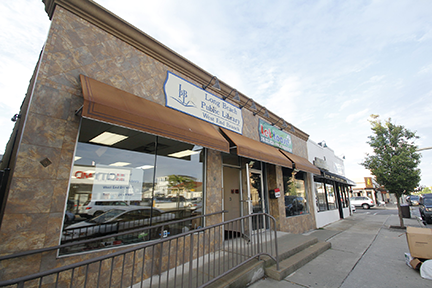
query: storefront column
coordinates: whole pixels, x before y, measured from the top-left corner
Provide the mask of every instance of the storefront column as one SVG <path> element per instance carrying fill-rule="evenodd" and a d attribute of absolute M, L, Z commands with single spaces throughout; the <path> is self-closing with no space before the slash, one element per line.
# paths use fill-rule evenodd
<path fill-rule="evenodd" d="M 283 181 L 282 170 L 280 166 L 271 165 L 267 164 L 267 184 L 270 191 L 278 187 L 282 195 L 278 198 L 274 199 L 269 198 L 269 214 L 276 219 L 276 229 L 280 231 L 280 225 L 282 214 L 285 218 L 284 208 Z"/>
<path fill-rule="evenodd" d="M 205 208 L 204 214 L 208 214 L 222 211 L 224 208 L 222 202 L 223 197 L 222 176 L 222 159 L 221 152 L 213 150 L 207 149 L 206 174 Z M 205 225 L 208 226 L 220 223 L 222 222 L 222 214 L 217 214 L 206 219 Z"/>

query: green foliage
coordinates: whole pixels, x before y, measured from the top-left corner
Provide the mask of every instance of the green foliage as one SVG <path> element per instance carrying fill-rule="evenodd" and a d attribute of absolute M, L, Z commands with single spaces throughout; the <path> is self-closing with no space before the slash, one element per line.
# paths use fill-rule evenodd
<path fill-rule="evenodd" d="M 178 175 L 169 175 L 168 177 L 169 187 L 173 187 L 182 188 L 189 190 L 195 188 L 195 184 L 194 179 L 188 176 Z"/>
<path fill-rule="evenodd" d="M 297 196 L 297 191 L 300 187 L 298 182 L 296 181 L 295 176 L 296 173 L 292 173 L 291 177 L 288 180 L 285 185 L 285 195 Z"/>
<path fill-rule="evenodd" d="M 292 179 L 294 178 L 291 178 L 288 184 L 288 194 L 293 196 L 297 196 L 297 186 L 295 180 Z"/>
<path fill-rule="evenodd" d="M 416 152 L 417 147 L 414 142 L 418 137 L 412 132 L 400 125 L 392 124 L 390 118 L 382 124 L 377 115 L 371 115 L 372 119 L 370 121 L 372 127 L 373 135 L 368 137 L 371 139 L 367 142 L 373 149 L 373 155 L 367 154 L 366 158 L 361 164 L 367 169 L 376 177 L 376 181 L 385 187 L 390 193 L 394 193 L 397 197 L 401 197 L 404 192 L 413 191 L 418 185 L 420 181 L 420 169 L 417 168 L 420 163 L 420 154 Z"/>
<path fill-rule="evenodd" d="M 428 194 L 432 193 L 432 191 L 430 187 L 426 187 L 422 189 L 420 193 L 421 194 Z"/>

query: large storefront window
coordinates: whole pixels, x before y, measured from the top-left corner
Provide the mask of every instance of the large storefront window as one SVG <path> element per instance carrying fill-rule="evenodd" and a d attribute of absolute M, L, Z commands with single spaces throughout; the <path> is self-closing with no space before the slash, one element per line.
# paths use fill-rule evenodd
<path fill-rule="evenodd" d="M 202 214 L 204 151 L 202 147 L 94 121 L 83 119 L 73 165 L 62 239 L 62 243 L 65 243 L 98 237 L 151 226 Z M 116 245 L 122 245 L 164 237 L 184 232 L 199 226 L 200 222 L 185 221 L 175 225 L 165 226 L 163 230 L 148 231 L 102 241 L 96 244 L 73 247 L 63 253 L 70 253 Z"/>
<path fill-rule="evenodd" d="M 324 183 L 318 182 L 316 182 L 315 185 L 316 190 L 316 194 L 317 200 L 316 198 L 317 204 L 318 212 L 328 210 L 326 193 L 325 192 Z"/>
<path fill-rule="evenodd" d="M 326 183 L 325 186 L 327 194 L 327 198 L 329 210 L 333 210 L 338 208 L 338 204 L 335 192 L 334 186 L 335 185 Z"/>
<path fill-rule="evenodd" d="M 300 171 L 300 172 L 295 171 L 291 169 L 285 168 L 283 167 L 284 196 L 286 217 L 305 214 L 309 211 L 307 200 L 305 185 L 305 173 Z"/>
<path fill-rule="evenodd" d="M 349 204 L 348 190 L 348 186 L 344 185 L 340 185 L 341 196 L 341 200 L 342 206 L 343 208 L 347 208 Z"/>
<path fill-rule="evenodd" d="M 333 210 L 338 209 L 339 206 L 335 188 L 335 185 L 333 181 L 324 180 L 320 180 L 325 182 L 316 182 L 319 181 L 319 180 L 315 179 L 316 198 L 318 212 L 329 210 Z M 343 198 L 341 198 L 342 203 L 343 202 Z"/>

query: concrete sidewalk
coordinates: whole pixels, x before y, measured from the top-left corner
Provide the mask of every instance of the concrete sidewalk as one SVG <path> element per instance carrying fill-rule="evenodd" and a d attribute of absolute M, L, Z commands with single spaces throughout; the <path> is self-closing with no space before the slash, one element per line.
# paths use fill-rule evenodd
<path fill-rule="evenodd" d="M 357 213 L 351 217 L 338 221 L 318 230 L 308 233 L 323 241 L 328 241 L 332 244 L 331 248 L 281 281 L 277 281 L 267 278 L 252 284 L 251 288 L 276 287 L 340 287 L 344 288 L 359 287 L 432 287 L 432 280 L 428 280 L 421 277 L 419 272 L 406 265 L 404 253 L 409 252 L 406 238 L 405 230 L 390 227 L 399 225 L 399 219 L 397 215 L 374 215 L 374 213 Z M 419 222 L 414 218 L 404 219 L 405 226 L 421 227 Z M 381 209 L 397 209 L 392 206 Z"/>

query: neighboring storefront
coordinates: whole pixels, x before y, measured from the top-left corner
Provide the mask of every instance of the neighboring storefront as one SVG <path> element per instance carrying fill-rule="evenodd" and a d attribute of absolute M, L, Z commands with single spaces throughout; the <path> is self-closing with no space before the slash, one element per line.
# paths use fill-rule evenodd
<path fill-rule="evenodd" d="M 397 202 L 395 196 L 392 194 L 388 193 L 388 191 L 377 183 L 373 177 L 369 176 L 370 177 L 366 177 L 355 179 L 356 185 L 352 190 L 352 197 L 363 196 L 371 198 L 374 202 L 376 206 L 381 205 L 385 203 L 393 203 Z"/>
<path fill-rule="evenodd" d="M 344 176 L 345 175 L 343 159 L 335 155 L 334 151 L 328 147 L 324 141 L 317 143 L 309 139 L 307 143 L 308 146 L 309 158 L 320 171 L 320 175 L 313 176 L 313 181 L 315 200 L 316 219 L 317 227 L 322 227 L 328 224 L 351 215 L 351 211 L 349 202 L 350 192 L 355 183 Z"/>
<path fill-rule="evenodd" d="M 75 232 L 72 227 L 113 208 L 127 206 L 130 211 L 123 216 L 136 225 L 152 225 L 164 221 L 184 219 L 194 215 L 216 214 L 199 222 L 185 222 L 174 229 L 154 232 L 167 237 L 192 229 L 259 212 L 269 213 L 276 218 L 278 230 L 295 233 L 302 233 L 316 228 L 312 175 L 321 175 L 320 170 L 308 161 L 307 143 L 308 135 L 265 109 L 223 82 L 217 82 L 221 87 L 212 87 L 218 79 L 91 1 L 81 0 L 70 2 L 46 0 L 45 5 L 52 24 L 20 113 L 20 117 L 7 148 L 1 170 L 11 169 L 3 199 L 0 245 L 1 254 L 6 254 L 53 246 L 93 237 L 90 230 Z M 13 277 L 67 264 L 106 254 L 116 248 L 152 239 L 152 235 L 139 235 L 140 239 L 98 243 L 94 246 L 75 247 L 28 261 L 28 266 L 3 272 Z M 235 226 L 231 231 L 224 231 L 230 236 L 245 232 Z M 252 229 L 266 229 L 267 223 L 254 223 Z"/>

